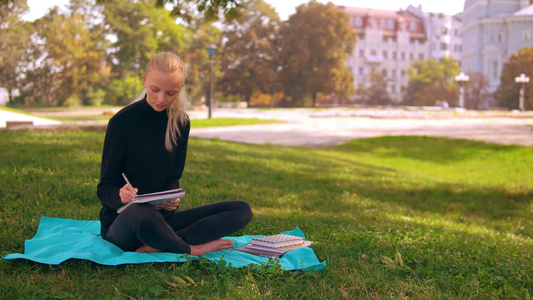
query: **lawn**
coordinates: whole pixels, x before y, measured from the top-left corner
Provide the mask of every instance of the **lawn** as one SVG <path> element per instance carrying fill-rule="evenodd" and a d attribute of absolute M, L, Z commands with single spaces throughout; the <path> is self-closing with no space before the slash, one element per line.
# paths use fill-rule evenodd
<path fill-rule="evenodd" d="M 235 234 L 271 234 L 300 227 L 309 239 L 317 242 L 313 247 L 320 261 L 327 261 L 328 265 L 322 272 L 283 271 L 274 260 L 269 267 L 232 268 L 200 259 L 191 259 L 185 264 L 151 264 L 110 267 L 73 259 L 55 267 L 21 260 L 12 261 L 0 260 L 0 299 L 63 298 L 71 299 L 132 298 L 199 298 L 220 299 L 299 298 L 303 299 L 332 298 L 488 299 L 493 298 L 528 299 L 533 288 L 533 167 L 533 147 L 506 146 L 461 140 L 424 137 L 384 137 L 356 141 L 329 148 L 308 149 L 270 145 L 249 145 L 213 140 L 191 138 L 186 168 L 181 184 L 189 192 L 182 200 L 183 209 L 229 198 L 246 200 L 253 206 L 254 218 L 248 227 Z M 0 217 L 0 255 L 23 251 L 24 240 L 33 237 L 41 216 L 91 220 L 97 219 L 100 206 L 96 191 L 104 133 L 68 131 L 59 133 L 0 131 L 0 199 L 2 206 Z M 194 283 L 182 284 L 189 276 Z"/>

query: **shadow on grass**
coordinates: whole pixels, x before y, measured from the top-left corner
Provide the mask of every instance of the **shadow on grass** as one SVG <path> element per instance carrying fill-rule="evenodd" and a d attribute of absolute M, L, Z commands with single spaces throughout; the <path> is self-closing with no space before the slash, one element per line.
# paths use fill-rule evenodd
<path fill-rule="evenodd" d="M 260 209 L 293 208 L 308 212 L 326 211 L 335 214 L 352 213 L 358 215 L 361 210 L 403 214 L 409 217 L 419 216 L 431 218 L 443 218 L 461 224 L 472 224 L 503 232 L 521 233 L 531 237 L 533 233 L 530 229 L 520 230 L 513 228 L 521 218 L 523 228 L 531 214 L 528 210 L 533 193 L 531 189 L 511 190 L 499 185 L 458 184 L 453 182 L 435 181 L 420 183 L 401 168 L 362 162 L 354 158 L 360 150 L 353 150 L 358 143 L 327 150 L 269 146 L 244 146 L 240 144 L 205 140 L 192 140 L 184 181 L 190 187 L 198 185 L 209 188 L 197 196 L 210 201 L 234 198 L 248 201 Z M 486 156 L 503 151 L 513 151 L 520 147 L 489 145 L 480 142 L 452 141 L 447 147 L 444 139 L 426 138 L 424 146 L 441 145 L 442 152 L 453 152 L 457 146 L 467 150 L 470 155 L 476 156 L 476 150 L 483 151 Z M 398 147 L 405 157 L 419 159 L 418 155 L 423 146 L 400 138 Z M 449 163 L 470 158 L 461 156 L 459 150 L 454 154 L 450 154 L 447 159 Z M 393 141 L 385 141 L 383 147 L 393 147 Z M 379 142 L 366 140 L 377 149 Z M 342 152 L 337 156 L 331 153 Z M 208 168 L 214 164 L 217 168 Z M 195 153 L 202 153 L 200 158 Z"/>

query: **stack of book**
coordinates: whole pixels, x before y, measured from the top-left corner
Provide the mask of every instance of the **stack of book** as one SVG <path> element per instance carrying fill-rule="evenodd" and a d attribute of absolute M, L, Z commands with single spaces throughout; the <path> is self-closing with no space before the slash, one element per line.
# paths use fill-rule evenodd
<path fill-rule="evenodd" d="M 305 240 L 301 237 L 284 234 L 276 234 L 278 235 L 273 235 L 255 238 L 252 239 L 251 243 L 239 248 L 234 248 L 237 250 L 265 257 L 276 258 L 280 257 L 284 254 L 291 250 L 311 245 L 313 243 Z"/>

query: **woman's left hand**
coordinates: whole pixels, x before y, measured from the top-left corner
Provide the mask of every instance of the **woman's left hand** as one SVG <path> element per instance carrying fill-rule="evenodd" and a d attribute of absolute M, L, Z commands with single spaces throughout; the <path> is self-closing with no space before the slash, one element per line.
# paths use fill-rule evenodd
<path fill-rule="evenodd" d="M 164 209 L 168 211 L 173 211 L 177 210 L 180 204 L 180 198 L 175 199 L 170 201 L 164 201 L 158 204 L 156 204 L 156 208 L 157 207 Z"/>

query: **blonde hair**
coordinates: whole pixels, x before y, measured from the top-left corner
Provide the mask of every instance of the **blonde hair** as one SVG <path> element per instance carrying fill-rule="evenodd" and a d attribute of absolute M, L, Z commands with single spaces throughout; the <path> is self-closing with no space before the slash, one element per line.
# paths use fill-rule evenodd
<path fill-rule="evenodd" d="M 172 152 L 174 146 L 178 145 L 178 140 L 181 135 L 180 127 L 182 127 L 186 125 L 188 118 L 186 112 L 186 108 L 189 102 L 189 97 L 185 91 L 186 67 L 181 58 L 176 54 L 169 52 L 162 52 L 153 56 L 146 68 L 145 75 L 149 73 L 151 70 L 155 70 L 168 73 L 176 73 L 176 75 L 181 76 L 182 87 L 179 92 L 175 100 L 172 102 L 167 110 L 168 120 L 165 138 L 165 148 L 170 152 Z M 146 94 L 146 90 L 139 96 L 143 98 Z"/>

